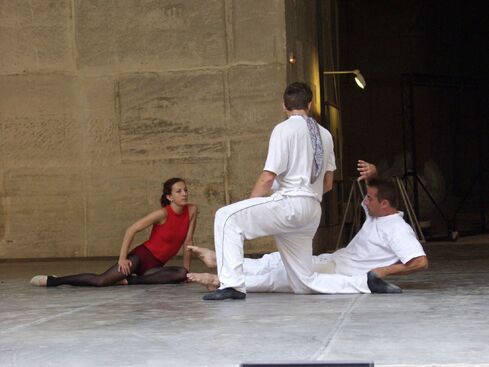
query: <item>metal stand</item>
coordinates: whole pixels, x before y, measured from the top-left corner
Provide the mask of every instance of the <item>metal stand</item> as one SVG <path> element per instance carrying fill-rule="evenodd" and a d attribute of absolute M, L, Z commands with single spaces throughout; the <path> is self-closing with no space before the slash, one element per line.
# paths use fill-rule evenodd
<path fill-rule="evenodd" d="M 335 251 L 340 247 L 341 240 L 345 229 L 345 224 L 349 214 L 350 206 L 352 209 L 352 225 L 349 238 L 349 242 L 353 238 L 353 234 L 357 232 L 361 225 L 361 211 L 359 210 L 361 201 L 364 196 L 364 191 L 360 182 L 352 178 L 351 181 L 352 181 L 350 190 L 339 233 L 336 244 Z"/>
<path fill-rule="evenodd" d="M 414 112 L 414 87 L 425 87 L 450 89 L 459 90 L 461 83 L 458 79 L 436 76 L 412 74 L 403 74 L 401 83 L 402 113 L 402 129 L 403 145 L 404 167 L 404 178 L 413 176 L 412 187 L 414 206 L 414 211 L 419 217 L 419 194 L 418 185 L 420 185 L 442 217 L 447 227 L 447 232 L 449 232 L 449 225 L 448 220 L 426 187 L 419 178 L 417 168 L 417 157 L 416 128 Z M 460 120 L 458 105 L 457 107 L 456 120 Z M 411 167 L 409 170 L 408 157 L 410 155 Z"/>
<path fill-rule="evenodd" d="M 419 185 L 422 188 L 446 225 L 448 238 L 456 241 L 458 234 L 456 220 L 457 215 L 468 198 L 473 193 L 475 185 L 479 182 L 478 196 L 480 217 L 480 223 L 479 234 L 487 231 L 486 225 L 487 221 L 486 207 L 487 199 L 486 180 L 484 174 L 484 149 L 487 149 L 487 116 L 482 116 L 476 128 L 478 156 L 479 157 L 478 172 L 465 195 L 459 204 L 453 216 L 448 217 L 443 211 L 418 176 L 417 167 L 417 150 L 414 100 L 414 91 L 415 87 L 448 90 L 454 90 L 457 94 L 454 109 L 454 116 L 455 134 L 458 138 L 461 127 L 461 106 L 462 94 L 466 88 L 473 90 L 482 89 L 482 80 L 463 77 L 414 74 L 403 74 L 401 83 L 402 113 L 402 129 L 404 164 L 404 181 L 409 177 L 413 178 L 410 187 L 414 204 L 414 213 L 419 216 Z M 455 164 L 460 161 L 458 157 L 461 153 L 457 150 L 456 139 L 449 159 L 454 163 L 452 168 L 454 172 L 458 172 L 458 168 Z M 456 186 L 458 181 L 455 174 L 454 179 Z M 410 159 L 408 163 L 408 154 Z"/>
<path fill-rule="evenodd" d="M 346 221 L 349 215 L 350 208 L 352 208 L 352 224 L 349 239 L 350 242 L 354 233 L 358 232 L 361 226 L 361 216 L 362 210 L 357 210 L 361 208 L 361 202 L 365 195 L 361 183 L 354 179 L 353 178 L 344 214 L 342 220 L 336 244 L 335 250 L 339 249 L 345 228 Z M 426 240 L 412 204 L 410 200 L 403 182 L 401 178 L 394 176 L 393 179 L 397 187 L 402 202 L 408 217 L 409 223 L 413 229 L 418 240 L 422 243 L 426 242 Z"/>
<path fill-rule="evenodd" d="M 476 176 L 473 178 L 468 190 L 463 197 L 457 207 L 453 216 L 452 222 L 456 223 L 456 218 L 465 203 L 474 190 L 478 183 L 479 189 L 479 197 L 484 198 L 484 190 L 485 186 L 484 179 L 484 173 L 489 173 L 489 169 L 480 168 Z M 486 217 L 486 202 L 483 198 L 479 202 L 480 228 L 480 233 L 486 233 L 488 229 L 486 227 L 487 220 Z"/>
<path fill-rule="evenodd" d="M 437 211 L 441 218 L 445 224 L 447 231 L 447 237 L 453 240 L 455 240 L 457 236 L 453 234 L 456 233 L 453 229 L 453 221 L 450 221 L 444 213 L 420 178 L 412 172 L 408 172 L 403 176 L 403 180 L 407 182 L 408 176 L 413 178 L 412 182 L 413 188 L 413 195 L 416 199 L 419 194 L 418 184 L 422 188 L 424 192 Z M 416 214 L 419 210 L 419 203 L 415 198 L 415 205 L 413 211 Z M 418 207 L 416 207 L 416 203 L 418 203 Z M 404 190 L 406 190 L 404 185 L 403 183 Z"/>
<path fill-rule="evenodd" d="M 410 224 L 414 231 L 419 241 L 422 243 L 427 242 L 421 228 L 420 224 L 418 220 L 408 195 L 402 179 L 396 176 L 392 177 L 395 181 L 402 200 L 403 204 L 408 216 Z"/>

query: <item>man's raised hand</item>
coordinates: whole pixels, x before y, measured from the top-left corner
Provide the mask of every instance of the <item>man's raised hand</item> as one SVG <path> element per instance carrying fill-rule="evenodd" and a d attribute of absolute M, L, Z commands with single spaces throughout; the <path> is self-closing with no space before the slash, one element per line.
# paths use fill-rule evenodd
<path fill-rule="evenodd" d="M 375 165 L 362 160 L 358 160 L 357 166 L 357 170 L 359 173 L 359 177 L 356 179 L 359 181 L 365 180 L 367 182 L 371 179 L 377 176 L 377 170 Z"/>

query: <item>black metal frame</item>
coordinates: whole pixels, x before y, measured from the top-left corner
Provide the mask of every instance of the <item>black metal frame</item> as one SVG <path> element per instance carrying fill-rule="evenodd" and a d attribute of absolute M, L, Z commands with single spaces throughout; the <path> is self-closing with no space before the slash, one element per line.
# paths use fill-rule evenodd
<path fill-rule="evenodd" d="M 481 229 L 481 233 L 486 232 L 486 213 L 485 202 L 483 198 L 484 190 L 484 180 L 483 171 L 485 171 L 481 157 L 483 143 L 481 139 L 484 134 L 479 134 L 478 146 L 479 152 L 478 172 L 468 190 L 459 204 L 452 218 L 448 218 L 443 212 L 419 177 L 417 170 L 417 158 L 415 132 L 415 124 L 413 91 L 415 87 L 451 88 L 456 89 L 459 94 L 458 102 L 459 102 L 461 89 L 468 86 L 474 88 L 478 88 L 481 82 L 475 79 L 449 76 L 440 76 L 421 74 L 402 74 L 401 79 L 402 119 L 403 153 L 404 161 L 404 174 L 403 179 L 407 187 L 407 178 L 412 177 L 413 188 L 412 188 L 415 214 L 419 219 L 419 191 L 418 184 L 422 188 L 446 224 L 448 236 L 453 238 L 452 231 L 456 231 L 456 217 L 465 202 L 472 192 L 476 183 L 479 182 L 479 186 Z M 410 171 L 407 163 L 408 145 L 410 146 L 410 151 L 412 168 Z M 459 103 L 457 103 L 455 116 L 457 124 L 460 119 L 460 112 Z"/>

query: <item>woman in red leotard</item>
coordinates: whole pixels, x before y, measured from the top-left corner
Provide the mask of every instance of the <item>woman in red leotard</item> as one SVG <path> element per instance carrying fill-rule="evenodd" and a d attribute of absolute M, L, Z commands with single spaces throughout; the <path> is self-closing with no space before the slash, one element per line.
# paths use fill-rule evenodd
<path fill-rule="evenodd" d="M 60 277 L 41 275 L 36 276 L 31 279 L 31 284 L 39 286 L 56 286 L 65 284 L 77 286 L 106 286 L 118 284 L 154 284 L 177 283 L 184 281 L 190 266 L 191 253 L 187 249 L 187 245 L 192 245 L 197 213 L 197 206 L 188 203 L 188 192 L 185 180 L 178 178 L 173 178 L 166 181 L 163 185 L 163 193 L 161 197 L 161 208 L 148 214 L 131 225 L 126 231 L 123 239 L 118 263 L 114 265 L 102 274 L 85 273 Z M 130 246 L 135 234 L 145 229 L 152 225 L 151 237 L 144 243 L 138 246 L 128 253 Z M 165 266 L 166 262 L 176 255 L 183 246 L 183 267 Z"/>

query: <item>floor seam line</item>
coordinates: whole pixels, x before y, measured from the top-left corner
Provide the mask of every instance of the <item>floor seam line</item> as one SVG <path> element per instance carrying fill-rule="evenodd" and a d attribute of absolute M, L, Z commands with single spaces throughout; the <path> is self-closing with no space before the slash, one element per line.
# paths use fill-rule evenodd
<path fill-rule="evenodd" d="M 344 322 L 346 321 L 357 304 L 365 295 L 362 294 L 354 298 L 349 304 L 346 310 L 343 311 L 340 316 L 336 323 L 332 329 L 328 334 L 325 345 L 311 358 L 314 360 L 319 360 L 323 359 L 325 354 L 327 354 L 328 350 L 330 346 L 334 340 L 338 332 L 342 330 Z"/>

